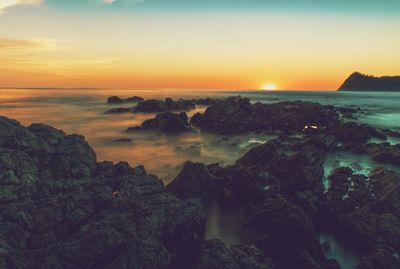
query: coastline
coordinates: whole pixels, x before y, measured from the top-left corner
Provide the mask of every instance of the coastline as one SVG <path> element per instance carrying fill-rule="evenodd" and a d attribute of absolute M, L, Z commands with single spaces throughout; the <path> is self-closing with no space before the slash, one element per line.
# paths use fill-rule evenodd
<path fill-rule="evenodd" d="M 207 164 L 187 162 L 167 188 L 156 176 L 149 175 L 143 167 L 131 168 L 125 163 L 97 162 L 95 154 L 81 136 L 69 135 L 48 126 L 36 124 L 26 128 L 13 121 L 3 118 L 0 136 L 3 160 L 11 161 L 10 169 L 2 166 L 1 174 L 5 203 L 2 212 L 11 212 L 13 226 L 21 220 L 17 211 L 9 211 L 17 205 L 26 216 L 24 225 L 18 230 L 21 235 L 31 234 L 37 229 L 31 226 L 36 222 L 41 227 L 55 227 L 61 225 L 59 229 L 45 231 L 50 241 L 44 245 L 49 247 L 56 243 L 62 248 L 68 245 L 75 258 L 66 261 L 61 255 L 64 251 L 48 248 L 47 254 L 40 256 L 33 247 L 29 252 L 43 263 L 84 264 L 89 267 L 104 261 L 113 266 L 124 263 L 129 269 L 138 262 L 146 264 L 145 268 L 225 268 L 226 263 L 247 268 L 271 268 L 296 265 L 305 268 L 317 263 L 323 268 L 343 268 L 341 257 L 329 256 L 333 243 L 327 239 L 320 241 L 319 233 L 327 233 L 349 249 L 358 249 L 363 242 L 360 238 L 368 239 L 368 247 L 356 255 L 356 263 L 392 264 L 396 267 L 398 262 L 387 247 L 396 248 L 390 240 L 395 234 L 384 237 L 376 230 L 363 230 L 362 223 L 383 218 L 383 214 L 390 214 L 395 218 L 400 217 L 390 208 L 397 206 L 396 201 L 387 198 L 397 196 L 399 174 L 383 169 L 376 168 L 368 175 L 358 174 L 356 168 L 336 166 L 329 176 L 324 177 L 324 161 L 330 153 L 340 150 L 366 154 L 384 163 L 398 164 L 399 149 L 396 145 L 369 142 L 372 137 L 384 140 L 397 133 L 345 121 L 360 113 L 355 109 L 343 108 L 306 102 L 287 102 L 271 104 L 253 104 L 241 97 L 232 97 L 215 102 L 206 109 L 190 117 L 191 124 L 202 131 L 225 135 L 260 132 L 274 133 L 276 138 L 253 146 L 230 165 Z M 241 230 L 250 232 L 240 246 L 227 247 L 220 241 L 208 238 L 206 228 L 214 227 L 207 224 L 210 204 L 217 206 L 217 218 L 211 219 L 221 226 L 221 213 L 230 212 L 238 216 L 245 212 L 244 216 L 237 218 Z M 16 245 L 10 240 L 15 231 L 8 227 L 5 233 L 7 253 L 26 253 L 23 245 Z M 153 251 L 136 252 L 144 244 L 159 246 Z M 37 234 L 35 238 L 28 236 L 35 246 L 44 236 Z M 22 256 L 18 255 L 2 262 L 21 262 Z M 90 238 L 95 235 L 99 238 L 85 250 L 81 247 L 91 243 Z M 385 241 L 384 245 L 372 243 L 378 238 Z M 80 243 L 73 248 L 70 243 L 79 238 Z M 22 263 L 33 266 L 32 260 L 24 259 Z M 46 211 L 53 212 L 54 217 L 43 215 Z M 36 206 L 33 214 L 29 209 L 34 204 L 43 206 Z M 374 258 L 384 250 L 387 255 Z M 137 257 L 135 261 L 128 258 L 129 254 Z M 103 231 L 98 223 L 109 227 Z M 64 216 L 55 214 L 60 210 L 64 211 Z M 164 253 L 156 260 L 155 253 Z M 141 238 L 149 233 L 155 236 Z M 324 179 L 328 180 L 328 185 L 324 185 Z M 381 211 L 373 210 L 377 205 Z M 177 245 L 176 238 L 182 238 Z M 285 253 L 284 260 L 279 253 Z M 73 210 L 63 208 L 73 206 Z M 87 250 L 94 253 L 88 256 Z"/>

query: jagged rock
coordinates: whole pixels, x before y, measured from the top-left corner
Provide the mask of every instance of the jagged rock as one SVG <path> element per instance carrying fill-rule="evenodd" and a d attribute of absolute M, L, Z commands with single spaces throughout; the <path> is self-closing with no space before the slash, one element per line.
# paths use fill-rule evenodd
<path fill-rule="evenodd" d="M 325 268 L 339 268 L 335 262 L 329 260 L 325 257 L 316 235 L 312 221 L 301 209 L 288 201 L 280 195 L 269 192 L 255 204 L 251 211 L 249 222 L 255 237 L 258 238 L 257 246 L 265 252 L 270 257 L 282 268 Z"/>
<path fill-rule="evenodd" d="M 286 132 L 302 132 L 306 126 L 317 126 L 317 128 L 323 128 L 329 123 L 336 122 L 339 120 L 339 116 L 333 106 L 323 106 L 318 104 L 298 101 L 294 102 L 285 102 L 274 104 L 263 104 L 261 103 L 251 104 L 249 99 L 240 97 L 230 97 L 207 108 L 204 114 L 196 114 L 190 121 L 204 131 L 222 134 L 233 134 L 249 132 L 278 130 Z"/>
<path fill-rule="evenodd" d="M 361 254 L 362 260 L 359 268 L 400 268 L 400 261 L 396 256 L 400 250 L 400 179 L 399 174 L 381 169 L 377 169 L 370 174 L 368 188 L 365 187 L 366 183 L 366 179 L 361 177 L 356 177 L 351 179 L 355 184 L 359 184 L 364 187 L 360 192 L 361 196 L 357 195 L 352 197 L 351 191 L 349 195 L 353 200 L 350 207 L 345 210 L 334 210 L 332 215 L 328 213 L 323 216 L 328 228 L 341 240 Z M 339 206 L 336 204 L 332 204 L 332 208 Z"/>
<path fill-rule="evenodd" d="M 262 191 L 267 179 L 261 175 L 257 175 L 238 166 L 232 166 L 222 167 L 217 164 L 205 165 L 201 163 L 194 163 L 189 161 L 185 163 L 184 167 L 174 180 L 167 186 L 167 190 L 175 195 L 179 198 L 185 199 L 192 198 L 200 198 L 206 203 L 211 203 L 215 200 L 223 207 L 235 208 L 237 209 L 252 203 L 258 191 Z"/>
<path fill-rule="evenodd" d="M 210 240 L 205 242 L 204 241 L 201 254 L 193 269 L 256 269 L 270 269 L 274 268 L 272 261 L 266 257 L 261 251 L 254 246 L 235 245 L 228 249 L 223 243 L 218 240 Z"/>
<path fill-rule="evenodd" d="M 155 118 L 144 121 L 140 127 L 132 127 L 127 129 L 127 131 L 155 130 L 155 131 L 167 133 L 174 133 L 187 132 L 193 130 L 189 123 L 188 118 L 185 112 L 181 112 L 180 114 L 176 114 L 171 112 L 165 112 L 163 113 L 158 113 Z"/>
<path fill-rule="evenodd" d="M 323 194 L 323 188 L 322 179 L 324 174 L 323 165 L 326 155 L 324 151 L 317 147 L 309 145 L 298 148 L 293 153 L 293 148 L 291 144 L 286 145 L 281 139 L 275 139 L 252 149 L 237 161 L 236 163 L 244 167 L 255 169 L 262 173 L 266 173 L 278 183 L 281 191 L 284 196 L 291 201 L 300 206 L 310 214 L 315 215 L 317 210 L 317 206 Z"/>
<path fill-rule="evenodd" d="M 190 268 L 201 249 L 204 231 L 205 215 L 202 205 L 196 200 L 188 200 L 182 201 L 164 191 L 164 187 L 161 181 L 146 172 L 143 167 L 132 168 L 126 163 L 96 162 L 96 156 L 82 136 L 65 134 L 49 126 L 35 124 L 25 128 L 15 121 L 0 116 L 0 268 L 7 268 L 166 268 Z"/>
<path fill-rule="evenodd" d="M 179 99 L 178 101 L 175 101 L 170 98 L 166 98 L 165 101 L 157 100 L 151 99 L 153 100 L 148 100 L 138 103 L 135 109 L 134 110 L 135 113 L 141 112 L 150 113 L 165 112 L 170 111 L 189 111 L 195 109 L 195 104 L 192 102 L 188 100 Z"/>
<path fill-rule="evenodd" d="M 224 100 L 225 99 L 215 99 L 208 97 L 204 98 L 192 99 L 190 101 L 195 104 L 197 105 L 204 106 L 208 106 L 213 105 Z"/>
<path fill-rule="evenodd" d="M 400 165 L 400 144 L 395 145 L 391 145 L 388 143 L 383 143 L 381 144 L 368 144 L 366 147 L 366 153 L 374 160 L 386 163 L 392 163 L 390 164 Z"/>
<path fill-rule="evenodd" d="M 141 102 L 145 100 L 141 97 L 135 96 L 123 99 L 117 96 L 112 96 L 108 98 L 107 101 L 108 104 L 117 104 L 126 103 L 137 102 Z"/>
<path fill-rule="evenodd" d="M 185 163 L 181 171 L 177 176 L 171 183 L 167 185 L 167 190 L 182 199 L 195 198 L 202 198 L 204 199 L 211 196 L 217 191 L 216 188 L 217 180 L 212 174 L 207 166 L 201 163 L 194 163 L 189 161 Z"/>
<path fill-rule="evenodd" d="M 353 122 L 344 122 L 341 118 L 345 112 L 348 118 L 356 110 L 300 101 L 269 104 L 258 103 L 254 104 L 250 103 L 250 99 L 240 97 L 231 97 L 208 107 L 204 113 L 196 113 L 191 119 L 191 123 L 203 131 L 208 132 L 227 135 L 244 133 L 259 132 L 279 132 L 286 135 L 297 134 L 305 134 L 310 138 L 309 143 L 322 148 L 324 150 L 331 151 L 336 149 L 340 142 L 343 148 L 360 153 L 365 150 L 365 144 L 372 138 L 387 139 L 386 135 L 370 126 Z"/>
<path fill-rule="evenodd" d="M 362 74 L 358 72 L 356 72 L 350 75 L 339 89 L 339 91 L 400 91 L 400 76 L 390 76 L 376 77 Z"/>
<path fill-rule="evenodd" d="M 327 133 L 335 136 L 338 141 L 344 143 L 344 148 L 350 150 L 360 153 L 364 151 L 365 145 L 369 139 L 374 138 L 383 139 L 387 139 L 386 135 L 383 134 L 374 128 L 370 126 L 364 124 L 360 124 L 353 122 L 346 122 L 344 123 L 330 125 L 326 132 Z"/>

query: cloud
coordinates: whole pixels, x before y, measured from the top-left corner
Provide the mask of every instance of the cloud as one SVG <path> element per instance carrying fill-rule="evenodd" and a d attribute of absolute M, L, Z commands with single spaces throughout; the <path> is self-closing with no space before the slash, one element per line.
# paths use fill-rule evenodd
<path fill-rule="evenodd" d="M 135 4 L 144 2 L 144 0 L 97 0 L 97 4 L 100 5 L 111 5 L 118 2 L 118 4 L 127 5 Z"/>
<path fill-rule="evenodd" d="M 50 46 L 52 44 L 49 44 L 45 42 L 33 40 L 15 39 L 5 39 L 0 38 L 0 49 L 19 49 L 38 48 L 45 48 Z"/>
<path fill-rule="evenodd" d="M 0 0 L 0 15 L 4 13 L 5 13 L 6 9 L 16 6 L 21 5 L 39 5 L 43 4 L 44 0 Z"/>
<path fill-rule="evenodd" d="M 106 4 L 112 4 L 118 0 L 103 0 L 103 3 Z"/>

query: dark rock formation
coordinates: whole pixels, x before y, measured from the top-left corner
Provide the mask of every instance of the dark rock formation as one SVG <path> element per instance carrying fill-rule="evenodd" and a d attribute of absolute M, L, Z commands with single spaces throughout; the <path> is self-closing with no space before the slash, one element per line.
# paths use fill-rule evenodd
<path fill-rule="evenodd" d="M 249 246 L 237 245 L 233 246 L 229 249 L 221 242 L 218 240 L 205 241 L 203 245 L 200 257 L 196 262 L 194 269 L 264 269 L 270 269 L 274 268 L 272 261 L 266 257 L 261 251 L 254 246 Z"/>
<path fill-rule="evenodd" d="M 95 154 L 80 135 L 67 135 L 49 126 L 38 124 L 25 128 L 15 121 L 0 116 L 0 268 L 168 268 L 190 268 L 202 247 L 205 216 L 202 206 L 195 200 L 182 201 L 165 192 L 162 182 L 154 176 L 147 174 L 143 167 L 132 168 L 126 163 L 113 164 L 109 162 L 97 163 Z"/>
<path fill-rule="evenodd" d="M 117 143 L 128 143 L 128 144 L 132 143 L 132 139 L 130 138 L 120 138 L 118 139 L 114 139 L 113 141 Z"/>
<path fill-rule="evenodd" d="M 207 108 L 204 114 L 197 113 L 191 119 L 191 123 L 201 129 L 202 131 L 226 135 L 256 132 L 279 132 L 287 135 L 296 134 L 304 134 L 311 138 L 310 143 L 317 143 L 325 149 L 332 151 L 338 147 L 339 142 L 343 144 L 343 148 L 360 153 L 364 151 L 366 143 L 372 138 L 387 139 L 386 135 L 370 126 L 353 122 L 344 122 L 341 115 L 345 111 L 348 113 L 356 113 L 351 109 L 347 109 L 331 106 L 327 106 L 314 103 L 297 101 L 293 102 L 286 102 L 271 104 L 263 104 L 261 103 L 251 104 L 249 99 L 244 98 L 240 97 L 231 97 Z"/>
<path fill-rule="evenodd" d="M 170 98 L 166 98 L 164 101 L 160 100 L 148 100 L 138 103 L 138 104 L 134 110 L 135 113 L 141 112 L 150 113 L 164 112 L 171 111 L 189 111 L 195 109 L 196 105 L 192 102 L 188 100 L 178 99 L 180 100 L 175 101 Z"/>
<path fill-rule="evenodd" d="M 389 91 L 400 91 L 400 76 L 390 76 L 376 77 L 362 74 L 358 72 L 355 72 L 347 79 L 339 89 L 339 91 L 382 91 L 380 92 Z"/>
<path fill-rule="evenodd" d="M 133 112 L 133 109 L 135 108 L 112 108 L 114 109 L 110 109 L 105 112 L 107 114 L 117 114 L 128 113 Z"/>
<path fill-rule="evenodd" d="M 251 104 L 249 99 L 240 97 L 232 97 L 209 107 L 204 114 L 195 114 L 190 121 L 204 131 L 228 135 L 230 134 L 245 133 L 259 131 L 273 131 L 296 132 L 302 132 L 308 126 L 317 126 L 317 128 L 325 128 L 328 124 L 332 124 L 339 121 L 339 116 L 333 107 L 329 106 L 323 106 L 318 104 L 298 101 L 296 102 L 286 102 L 274 104 L 260 104 L 262 103 Z"/>
<path fill-rule="evenodd" d="M 208 97 L 204 98 L 192 99 L 190 101 L 197 105 L 204 106 L 208 106 L 213 105 L 226 99 L 221 98 L 219 99 L 215 99 Z"/>
<path fill-rule="evenodd" d="M 206 203 L 217 201 L 221 207 L 247 212 L 247 225 L 243 228 L 249 230 L 254 243 L 276 262 L 279 268 L 338 268 L 336 263 L 325 258 L 321 247 L 318 241 L 312 220 L 302 208 L 303 207 L 315 215 L 316 203 L 323 193 L 321 167 L 324 158 L 319 150 L 310 146 L 305 148 L 297 154 L 289 156 L 285 155 L 277 142 L 267 143 L 262 150 L 253 150 L 243 158 L 237 162 L 239 165 L 224 167 L 215 164 L 207 166 L 203 164 L 188 162 L 174 181 L 167 186 L 167 190 L 184 199 L 199 197 Z"/>
<path fill-rule="evenodd" d="M 334 135 L 317 134 L 299 138 L 284 136 L 254 148 L 237 161 L 235 166 L 222 167 L 216 164 L 209 165 L 187 162 L 178 176 L 167 186 L 167 190 L 184 199 L 201 198 L 204 204 L 216 202 L 219 206 L 241 214 L 245 212 L 243 230 L 250 233 L 250 240 L 281 268 L 339 268 L 337 262 L 326 258 L 322 248 L 317 239 L 316 230 L 327 231 L 348 248 L 356 252 L 360 259 L 360 268 L 399 268 L 400 239 L 400 209 L 400 175 L 380 169 L 375 170 L 369 177 L 353 173 L 350 168 L 344 167 L 338 168 L 329 176 L 330 188 L 325 193 L 322 181 L 324 175 L 323 164 L 327 152 L 335 149 L 337 140 Z"/>
<path fill-rule="evenodd" d="M 112 96 L 108 98 L 107 101 L 108 104 L 115 104 L 128 103 L 141 102 L 145 100 L 141 97 L 135 96 L 127 98 L 124 99 L 117 96 Z"/>
<path fill-rule="evenodd" d="M 319 218 L 324 224 L 325 229 L 329 229 L 333 233 L 343 242 L 348 246 L 357 251 L 362 256 L 361 263 L 358 268 L 400 268 L 400 261 L 397 255 L 400 250 L 400 225 L 400 210 L 400 175 L 383 169 L 377 169 L 370 174 L 369 181 L 365 176 L 357 175 L 352 175 L 351 169 L 347 168 L 341 168 L 336 170 L 330 178 L 332 186 L 326 196 L 325 201 L 321 203 L 320 217 Z"/>
<path fill-rule="evenodd" d="M 181 112 L 180 114 L 176 114 L 170 112 L 158 113 L 155 118 L 144 121 L 140 127 L 132 127 L 127 129 L 128 132 L 133 131 L 154 130 L 159 132 L 168 133 L 174 133 L 187 132 L 192 130 L 191 126 L 188 121 L 188 118 L 185 112 Z"/>
<path fill-rule="evenodd" d="M 366 147 L 366 153 L 374 160 L 386 163 L 390 163 L 396 165 L 400 165 L 400 144 L 395 145 L 391 145 L 388 143 L 383 143 L 381 144 L 368 144 Z"/>

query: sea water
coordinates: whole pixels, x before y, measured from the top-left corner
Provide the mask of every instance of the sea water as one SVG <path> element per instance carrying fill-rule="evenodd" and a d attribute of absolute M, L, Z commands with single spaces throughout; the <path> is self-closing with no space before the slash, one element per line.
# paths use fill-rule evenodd
<path fill-rule="evenodd" d="M 95 149 L 98 161 L 107 160 L 116 162 L 127 161 L 132 166 L 144 165 L 149 172 L 158 175 L 167 185 L 177 174 L 186 160 L 208 164 L 217 163 L 224 165 L 232 164 L 251 148 L 271 140 L 274 136 L 251 134 L 247 135 L 223 136 L 202 133 L 197 131 L 191 133 L 176 135 L 167 135 L 150 132 L 140 133 L 126 133 L 125 130 L 129 127 L 140 125 L 144 120 L 155 117 L 155 113 L 137 114 L 109 114 L 103 113 L 112 108 L 133 106 L 134 104 L 107 105 L 106 98 L 115 94 L 121 97 L 140 96 L 147 98 L 163 99 L 167 97 L 177 98 L 223 97 L 239 95 L 249 98 L 253 102 L 275 103 L 275 102 L 300 100 L 360 109 L 356 119 L 357 122 L 369 124 L 377 128 L 400 131 L 400 112 L 398 108 L 400 93 L 352 92 L 267 91 L 228 91 L 175 89 L 161 90 L 157 89 L 135 90 L 107 89 L 0 89 L 0 115 L 15 119 L 26 125 L 33 123 L 44 123 L 62 130 L 68 134 L 76 133 L 84 135 L 91 146 Z M 207 225 L 207 238 L 219 238 L 230 244 L 241 242 L 240 224 L 232 214 L 223 214 L 216 208 L 211 208 Z M 367 175 L 375 166 L 384 166 L 400 172 L 399 167 L 387 165 L 371 161 L 368 156 L 356 155 L 346 152 L 337 152 L 328 156 L 325 166 L 325 187 L 329 188 L 328 176 L 334 168 L 341 166 L 350 166 L 355 172 Z M 326 235 L 321 235 L 321 240 L 332 242 L 333 252 L 326 255 L 337 258 L 343 268 L 355 268 L 355 257 L 346 251 L 332 238 Z M 198 112 L 203 112 L 206 107 L 199 107 L 188 113 L 189 117 Z M 122 138 L 132 139 L 132 143 L 117 143 L 113 140 Z M 400 143 L 400 138 L 390 137 L 388 141 L 392 144 Z"/>

